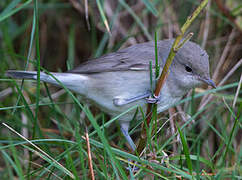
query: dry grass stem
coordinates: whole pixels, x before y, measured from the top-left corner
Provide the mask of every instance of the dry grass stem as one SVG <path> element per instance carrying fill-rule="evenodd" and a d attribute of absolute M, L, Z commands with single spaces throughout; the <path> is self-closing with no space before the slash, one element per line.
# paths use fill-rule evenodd
<path fill-rule="evenodd" d="M 88 162 L 89 166 L 90 174 L 92 180 L 95 180 L 94 171 L 93 172 L 92 158 L 90 145 L 88 131 L 86 126 L 86 130 L 85 134 L 87 146 L 88 158 Z"/>

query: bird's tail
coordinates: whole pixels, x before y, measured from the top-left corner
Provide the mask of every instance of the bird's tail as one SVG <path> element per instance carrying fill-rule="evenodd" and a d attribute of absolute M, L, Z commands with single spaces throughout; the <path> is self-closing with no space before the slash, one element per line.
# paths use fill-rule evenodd
<path fill-rule="evenodd" d="M 36 80 L 37 78 L 37 72 L 35 71 L 19 71 L 13 70 L 9 70 L 4 74 L 8 77 L 10 77 L 18 79 L 32 79 Z M 49 79 L 49 75 L 46 74 L 42 72 L 40 72 L 40 80 L 43 81 L 47 82 L 47 79 Z"/>
<path fill-rule="evenodd" d="M 37 72 L 35 71 L 20 71 L 10 70 L 6 72 L 5 75 L 5 76 L 14 78 L 19 79 L 36 79 L 37 77 Z"/>
<path fill-rule="evenodd" d="M 57 86 L 62 86 L 61 84 L 65 85 L 68 88 L 80 94 L 85 94 L 87 89 L 86 89 L 88 85 L 89 79 L 86 75 L 69 73 L 51 73 L 51 75 L 49 75 L 43 72 L 40 72 L 40 81 L 42 81 L 53 84 Z M 8 70 L 5 75 L 8 77 L 10 77 L 18 79 L 31 79 L 36 80 L 37 78 L 37 72 L 35 71 L 24 71 Z"/>

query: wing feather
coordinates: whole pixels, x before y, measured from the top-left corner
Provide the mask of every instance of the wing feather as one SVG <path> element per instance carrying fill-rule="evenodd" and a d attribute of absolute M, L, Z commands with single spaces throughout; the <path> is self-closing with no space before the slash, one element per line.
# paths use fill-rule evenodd
<path fill-rule="evenodd" d="M 149 69 L 149 62 L 152 61 L 154 66 L 155 62 L 155 53 L 154 42 L 146 42 L 148 43 L 143 43 L 134 45 L 116 52 L 105 55 L 98 58 L 88 60 L 72 70 L 71 70 L 67 72 L 75 73 L 79 73 L 86 74 L 103 72 L 126 71 L 130 70 L 133 71 L 148 71 Z M 166 59 L 170 47 L 173 41 L 169 40 L 162 40 L 164 41 L 159 41 L 158 46 L 159 50 L 159 58 L 162 62 L 165 56 Z M 170 43 L 165 42 L 165 41 L 169 41 Z M 162 47 L 162 49 L 160 48 L 159 47 Z"/>

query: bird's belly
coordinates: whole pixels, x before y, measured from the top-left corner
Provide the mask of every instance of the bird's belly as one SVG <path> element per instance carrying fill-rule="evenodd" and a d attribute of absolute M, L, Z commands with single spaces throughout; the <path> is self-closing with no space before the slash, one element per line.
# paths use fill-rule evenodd
<path fill-rule="evenodd" d="M 149 84 L 149 76 L 148 72 L 138 72 L 136 71 L 124 72 L 108 72 L 99 74 L 95 74 L 91 76 L 91 82 L 88 88 L 87 94 L 87 98 L 90 99 L 105 112 L 113 116 L 118 115 L 123 112 L 136 105 L 145 106 L 145 100 L 139 100 L 132 103 L 121 106 L 116 106 L 113 102 L 114 98 L 128 99 L 133 98 L 137 96 L 142 95 L 150 89 Z M 134 110 L 127 114 L 133 114 Z"/>
<path fill-rule="evenodd" d="M 141 107 L 146 114 L 146 100 L 144 99 L 138 100 L 134 102 L 121 106 L 116 106 L 113 102 L 114 98 L 128 99 L 133 98 L 137 96 L 145 94 L 150 88 L 150 83 L 149 72 L 142 72 L 134 71 L 132 72 L 118 72 L 118 77 L 116 72 L 109 72 L 93 75 L 91 78 L 93 82 L 90 85 L 87 92 L 87 98 L 92 100 L 101 110 L 112 116 L 116 116 L 126 111 L 128 111 L 124 116 L 119 118 L 119 120 L 124 121 L 130 121 L 135 113 L 136 109 L 135 107 Z M 160 102 L 158 105 L 158 112 L 165 110 L 179 99 L 173 97 L 170 93 L 168 86 L 165 84 L 161 91 Z M 142 117 L 142 113 L 138 113 L 138 118 Z"/>

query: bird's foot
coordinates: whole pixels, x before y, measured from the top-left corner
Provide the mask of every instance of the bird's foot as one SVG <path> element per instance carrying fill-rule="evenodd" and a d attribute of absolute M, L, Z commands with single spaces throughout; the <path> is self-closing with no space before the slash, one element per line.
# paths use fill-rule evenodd
<path fill-rule="evenodd" d="M 147 98 L 146 97 L 146 102 L 150 104 L 159 104 L 160 102 L 160 94 L 159 96 L 153 95 L 153 97 L 151 96 Z"/>

